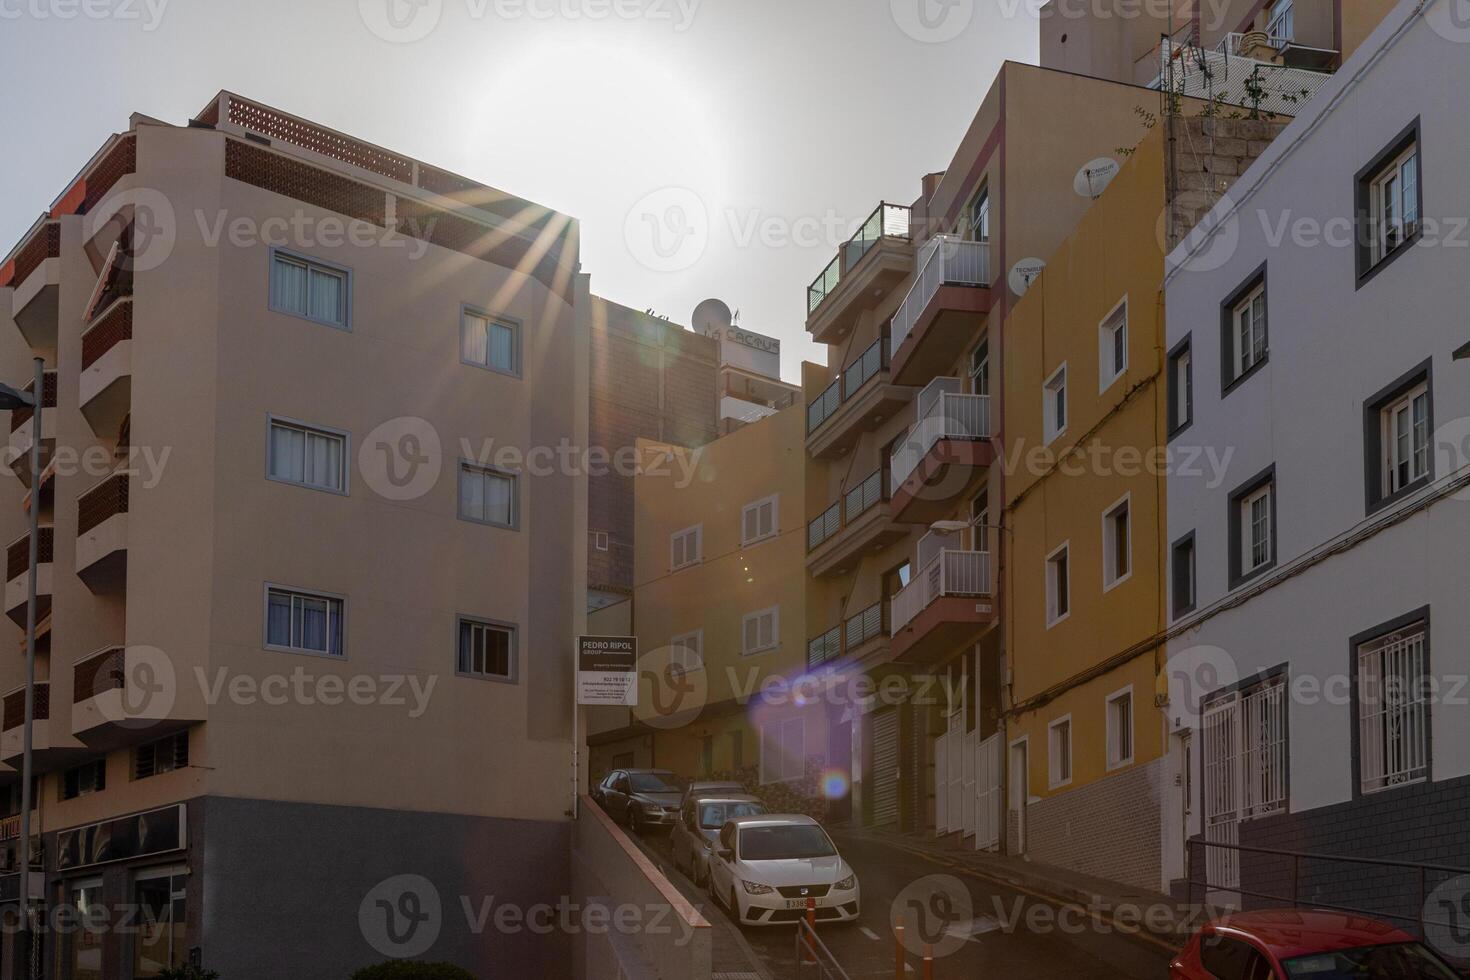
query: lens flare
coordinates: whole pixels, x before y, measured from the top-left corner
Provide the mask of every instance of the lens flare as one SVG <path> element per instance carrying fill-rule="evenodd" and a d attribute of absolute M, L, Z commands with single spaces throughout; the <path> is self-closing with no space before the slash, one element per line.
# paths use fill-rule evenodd
<path fill-rule="evenodd" d="M 824 771 L 821 778 L 822 792 L 827 799 L 839 799 L 848 795 L 849 787 L 849 776 L 844 770 L 833 768 Z"/>

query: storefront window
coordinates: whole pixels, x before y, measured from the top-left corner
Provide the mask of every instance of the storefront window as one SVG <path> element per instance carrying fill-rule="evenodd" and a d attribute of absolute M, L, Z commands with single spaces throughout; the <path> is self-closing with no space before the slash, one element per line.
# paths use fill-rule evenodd
<path fill-rule="evenodd" d="M 70 946 L 70 971 L 67 975 L 73 980 L 103 980 L 102 959 L 103 938 L 106 925 L 106 913 L 101 903 L 101 879 L 94 879 L 74 884 L 71 888 L 70 901 L 76 916 L 76 928 L 72 934 Z"/>
<path fill-rule="evenodd" d="M 138 978 L 157 977 L 164 968 L 183 966 L 187 952 L 185 889 L 187 874 L 182 867 L 140 872 L 135 879 L 134 900 L 137 906 L 138 930 L 134 945 L 134 976 Z"/>

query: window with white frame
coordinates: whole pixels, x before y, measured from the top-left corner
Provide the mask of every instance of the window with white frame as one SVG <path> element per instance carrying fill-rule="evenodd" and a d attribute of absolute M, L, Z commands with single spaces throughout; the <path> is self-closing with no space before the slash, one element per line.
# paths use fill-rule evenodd
<path fill-rule="evenodd" d="M 703 634 L 701 629 L 671 637 L 670 644 L 670 661 L 682 674 L 703 669 L 702 648 Z"/>
<path fill-rule="evenodd" d="M 988 337 L 982 340 L 971 353 L 969 372 L 971 380 L 971 390 L 973 394 L 985 396 L 989 396 L 989 354 Z"/>
<path fill-rule="evenodd" d="M 1416 143 L 1406 148 L 1387 164 L 1370 182 L 1369 191 L 1372 226 L 1372 263 L 1376 265 L 1415 234 L 1420 218 L 1419 155 Z"/>
<path fill-rule="evenodd" d="M 1043 416 L 1045 439 L 1048 443 L 1060 435 L 1066 430 L 1068 416 L 1067 399 L 1067 368 L 1064 363 L 1048 378 L 1044 385 L 1044 397 Z"/>
<path fill-rule="evenodd" d="M 1126 372 L 1128 364 L 1128 304 L 1126 298 L 1101 322 L 1099 329 L 1099 340 L 1100 392 L 1104 391 Z"/>
<path fill-rule="evenodd" d="M 516 675 L 516 630 L 513 626 L 467 617 L 458 617 L 456 672 L 464 676 L 496 680 L 514 680 Z"/>
<path fill-rule="evenodd" d="M 593 546 L 595 550 L 603 552 L 609 551 L 610 547 L 609 533 L 605 531 L 592 531 L 593 542 Z"/>
<path fill-rule="evenodd" d="M 670 541 L 671 553 L 670 564 L 673 571 L 702 561 L 702 525 L 696 525 L 673 533 Z"/>
<path fill-rule="evenodd" d="M 1064 786 L 1072 781 L 1072 735 L 1071 716 L 1067 715 L 1051 723 L 1048 729 L 1049 761 L 1049 786 L 1053 788 Z"/>
<path fill-rule="evenodd" d="M 1371 793 L 1424 780 L 1428 774 L 1429 718 L 1426 630 L 1422 621 L 1359 645 L 1356 654 L 1360 776 L 1362 793 Z"/>
<path fill-rule="evenodd" d="M 1103 576 L 1105 592 L 1131 576 L 1131 495 L 1126 495 L 1104 513 L 1102 523 L 1103 545 Z"/>
<path fill-rule="evenodd" d="M 1267 31 L 1268 36 L 1273 39 L 1294 40 L 1294 0 L 1275 0 L 1270 9 Z"/>
<path fill-rule="evenodd" d="M 1240 379 L 1265 360 L 1268 353 L 1266 291 L 1265 283 L 1261 282 L 1249 291 L 1246 296 L 1234 304 L 1231 315 L 1233 327 L 1232 379 Z"/>
<path fill-rule="evenodd" d="M 271 417 L 269 424 L 268 478 L 311 488 L 345 493 L 347 485 L 348 436 L 344 433 Z"/>
<path fill-rule="evenodd" d="M 1381 415 L 1383 466 L 1383 494 L 1390 496 L 1430 477 L 1430 396 L 1427 382 L 1418 385 L 1383 409 Z"/>
<path fill-rule="evenodd" d="M 749 655 L 764 652 L 775 648 L 779 643 L 779 606 L 744 615 L 742 622 L 742 655 Z"/>
<path fill-rule="evenodd" d="M 1277 557 L 1276 501 L 1273 465 L 1231 493 L 1229 501 L 1229 560 L 1230 588 L 1235 587 L 1274 566 Z"/>
<path fill-rule="evenodd" d="M 742 511 L 742 545 L 748 545 L 775 535 L 778 531 L 778 511 L 779 495 L 772 495 L 745 506 Z"/>
<path fill-rule="evenodd" d="M 464 362 L 509 374 L 518 374 L 520 369 L 520 325 L 509 319 L 492 317 L 481 312 L 466 308 L 462 312 L 461 335 L 461 355 Z"/>
<path fill-rule="evenodd" d="M 271 309 L 344 329 L 349 328 L 350 276 L 347 270 L 315 260 L 277 250 L 272 253 L 269 292 Z"/>
<path fill-rule="evenodd" d="M 508 528 L 516 527 L 517 505 L 517 481 L 514 474 L 461 461 L 459 472 L 459 517 L 464 520 Z"/>
<path fill-rule="evenodd" d="M 804 721 L 801 716 L 767 724 L 761 727 L 761 783 L 772 783 L 797 780 L 805 776 L 805 742 Z"/>
<path fill-rule="evenodd" d="M 1063 544 L 1046 558 L 1046 566 L 1047 625 L 1051 626 L 1066 618 L 1070 611 L 1070 595 L 1069 544 Z"/>
<path fill-rule="evenodd" d="M 1283 811 L 1288 801 L 1288 724 L 1285 669 L 1277 669 L 1268 677 L 1237 689 L 1213 693 L 1202 701 L 1202 740 L 1201 757 L 1204 780 L 1203 793 L 1207 828 L 1230 824 Z"/>
<path fill-rule="evenodd" d="M 1133 696 L 1131 687 L 1112 694 L 1106 701 L 1106 744 L 1108 769 L 1113 769 L 1132 763 L 1134 754 L 1133 733 Z"/>
<path fill-rule="evenodd" d="M 344 655 L 344 601 L 339 597 L 322 593 L 269 585 L 266 590 L 266 647 L 277 650 L 340 657 Z"/>
<path fill-rule="evenodd" d="M 1192 361 L 1191 340 L 1187 337 L 1170 352 L 1168 359 L 1168 424 L 1170 436 L 1176 435 L 1191 424 L 1193 418 Z"/>
<path fill-rule="evenodd" d="M 987 187 L 983 187 L 977 195 L 969 210 L 969 234 L 970 240 L 980 242 L 988 242 L 990 238 L 990 224 L 991 206 Z"/>
<path fill-rule="evenodd" d="M 1272 555 L 1271 541 L 1272 535 L 1270 497 L 1270 486 L 1254 491 L 1242 501 L 1243 538 L 1242 543 L 1245 573 L 1250 573 L 1268 564 Z"/>

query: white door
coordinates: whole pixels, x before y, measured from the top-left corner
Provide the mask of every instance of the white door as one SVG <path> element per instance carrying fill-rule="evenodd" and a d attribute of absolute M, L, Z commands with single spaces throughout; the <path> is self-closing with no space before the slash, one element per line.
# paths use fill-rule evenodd
<path fill-rule="evenodd" d="M 975 845 L 977 849 L 994 849 L 1000 846 L 1003 823 L 1002 776 L 1002 736 L 998 733 L 980 743 L 977 752 L 977 800 L 977 824 Z"/>
<path fill-rule="evenodd" d="M 1017 853 L 1024 853 L 1026 849 L 1025 811 L 1029 793 L 1029 769 L 1027 743 L 1023 740 L 1012 745 L 1010 764 L 1010 797 L 1009 808 L 1013 824 L 1016 829 Z"/>
<path fill-rule="evenodd" d="M 963 810 L 962 819 L 962 829 L 965 836 L 975 835 L 977 828 L 977 765 L 979 740 L 979 729 L 965 735 L 963 740 L 962 789 Z"/>
<path fill-rule="evenodd" d="M 962 832 L 964 825 L 963 813 L 965 796 L 964 785 L 964 756 L 965 735 L 963 731 L 965 712 L 963 705 L 949 716 L 948 740 L 945 776 L 947 781 L 946 798 L 948 809 L 945 822 L 949 833 Z"/>
<path fill-rule="evenodd" d="M 1239 762 L 1242 738 L 1239 694 L 1233 693 L 1206 708 L 1203 720 L 1203 798 L 1204 838 L 1208 842 L 1238 846 L 1241 805 L 1244 793 Z M 1206 877 L 1211 890 L 1234 890 L 1239 888 L 1238 852 L 1227 848 L 1206 847 Z"/>

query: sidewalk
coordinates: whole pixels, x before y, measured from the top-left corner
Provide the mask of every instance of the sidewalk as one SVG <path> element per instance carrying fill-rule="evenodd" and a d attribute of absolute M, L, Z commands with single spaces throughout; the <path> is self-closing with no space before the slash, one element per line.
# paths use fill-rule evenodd
<path fill-rule="evenodd" d="M 893 847 L 1057 903 L 1078 906 L 1140 940 L 1176 951 L 1201 923 L 1198 910 L 1165 894 L 1038 863 L 1023 858 L 976 850 L 953 835 L 938 839 L 931 835 L 902 833 L 847 826 L 837 831 L 844 835 Z"/>

